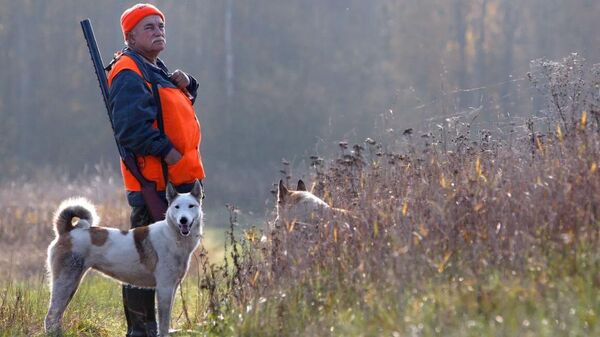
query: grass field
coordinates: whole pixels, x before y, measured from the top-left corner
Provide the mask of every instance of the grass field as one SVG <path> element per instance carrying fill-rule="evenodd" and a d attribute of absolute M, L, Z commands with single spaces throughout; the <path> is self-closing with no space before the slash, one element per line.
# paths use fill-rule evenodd
<path fill-rule="evenodd" d="M 215 226 L 207 232 L 207 254 L 196 254 L 189 275 L 177 297 L 172 326 L 183 330 L 179 336 L 482 336 L 567 337 L 600 336 L 600 113 L 594 111 L 600 104 L 594 95 L 571 95 L 572 82 L 583 92 L 596 93 L 600 79 L 572 81 L 568 72 L 574 67 L 554 62 L 546 65 L 561 76 L 550 84 L 549 116 L 541 121 L 527 121 L 516 130 L 471 130 L 468 120 L 454 118 L 435 132 L 418 135 L 408 132 L 381 140 L 368 139 L 352 148 L 341 142 L 339 155 L 330 159 L 313 158 L 312 172 L 313 192 L 333 206 L 346 209 L 354 216 L 345 220 L 322 216 L 311 230 L 305 231 L 288 222 L 265 232 L 243 224 L 221 229 Z M 0 336 L 42 336 L 42 322 L 48 297 L 43 271 L 44 248 L 51 239 L 50 216 L 59 201 L 77 191 L 98 203 L 104 224 L 126 223 L 127 214 L 118 185 L 109 177 L 98 175 L 83 191 L 75 189 L 78 184 L 59 179 L 31 180 L 45 183 L 18 182 L 0 189 L 0 251 L 1 255 L 0 312 Z M 64 318 L 67 336 L 121 336 L 124 330 L 119 285 L 93 273 L 83 282 Z M 223 225 L 233 221 L 225 213 L 210 220 Z M 565 86 L 551 87 L 565 79 Z"/>
<path fill-rule="evenodd" d="M 220 320 L 218 330 L 207 313 L 208 299 L 196 284 L 197 276 L 191 274 L 182 290 L 186 299 L 187 313 L 183 310 L 181 293 L 178 294 L 173 320 L 176 327 L 194 331 L 176 334 L 180 336 L 275 336 L 314 335 L 346 336 L 597 336 L 599 332 L 598 313 L 600 309 L 599 282 L 591 278 L 599 276 L 598 262 L 585 257 L 575 266 L 557 256 L 555 263 L 582 268 L 580 273 L 552 267 L 545 270 L 533 270 L 524 274 L 501 271 L 491 272 L 480 278 L 461 276 L 448 278 L 441 274 L 417 286 L 398 290 L 379 283 L 365 283 L 364 293 L 357 293 L 355 289 L 333 288 L 304 280 L 280 293 L 251 301 L 244 310 L 236 310 Z M 65 315 L 66 336 L 120 336 L 124 330 L 119 285 L 93 273 L 86 278 Z M 32 280 L 25 282 L 2 282 L 1 336 L 43 336 L 41 323 L 45 312 L 48 291 L 41 280 Z"/>
<path fill-rule="evenodd" d="M 43 336 L 43 320 L 48 305 L 49 293 L 43 259 L 29 265 L 26 273 L 18 274 L 17 263 L 5 270 L 10 272 L 0 277 L 0 336 Z M 67 310 L 64 321 L 68 336 L 113 336 L 124 335 L 125 328 L 121 297 L 121 288 L 119 284 L 95 272 L 89 272 Z M 176 326 L 190 328 L 199 322 L 190 323 L 189 316 L 193 315 L 195 320 L 202 317 L 203 299 L 198 287 L 199 258 L 197 253 L 185 284 L 178 294 L 173 321 Z M 205 233 L 205 243 L 203 247 L 213 261 L 222 260 L 225 253 L 224 248 L 225 228 L 208 228 Z M 183 298 L 186 298 L 187 317 L 183 310 Z M 3 255 L 7 245 L 0 245 Z M 35 256 L 43 257 L 41 252 L 35 252 Z M 17 260 L 19 255 L 26 253 L 12 255 Z"/>

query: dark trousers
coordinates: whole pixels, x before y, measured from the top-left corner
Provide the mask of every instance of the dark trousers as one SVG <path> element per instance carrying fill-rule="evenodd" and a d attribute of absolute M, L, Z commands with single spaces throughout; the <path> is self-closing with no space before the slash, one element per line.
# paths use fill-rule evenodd
<path fill-rule="evenodd" d="M 127 322 L 127 332 L 126 337 L 152 337 L 157 336 L 157 326 L 155 314 L 155 290 L 138 288 L 128 285 L 123 285 L 123 290 L 122 288 L 124 309 Z M 142 207 L 133 207 L 130 218 L 131 224 L 131 228 L 146 226 L 152 223 L 152 219 L 147 208 L 144 206 Z"/>

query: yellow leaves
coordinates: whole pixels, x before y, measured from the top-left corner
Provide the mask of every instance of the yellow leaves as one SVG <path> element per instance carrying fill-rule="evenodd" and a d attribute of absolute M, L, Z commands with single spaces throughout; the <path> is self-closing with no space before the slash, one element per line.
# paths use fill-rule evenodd
<path fill-rule="evenodd" d="M 450 259 L 454 253 L 451 251 L 446 251 L 446 252 L 439 263 L 437 263 L 431 259 L 427 258 L 427 261 L 431 267 L 433 267 L 439 274 L 443 273 L 450 264 Z"/>
<path fill-rule="evenodd" d="M 450 252 L 446 252 L 442 260 L 438 265 L 437 271 L 439 272 L 437 273 L 442 273 L 446 268 L 450 259 L 453 254 L 453 252 L 449 251 Z"/>
<path fill-rule="evenodd" d="M 485 182 L 487 182 L 487 179 L 483 173 L 482 164 L 481 165 L 481 160 L 478 156 L 475 163 L 475 172 L 477 177 Z"/>
<path fill-rule="evenodd" d="M 481 202 L 477 203 L 473 208 L 473 210 L 477 213 L 478 213 L 484 208 L 484 204 Z"/>
<path fill-rule="evenodd" d="M 581 118 L 580 117 L 580 122 L 579 126 L 581 130 L 584 130 L 587 124 L 587 113 L 586 111 L 582 111 Z"/>
<path fill-rule="evenodd" d="M 439 182 L 441 187 L 445 189 L 446 189 L 448 185 L 446 181 L 445 177 L 443 173 L 441 173 L 440 176 Z"/>
<path fill-rule="evenodd" d="M 481 161 L 479 157 L 477 157 L 475 165 L 476 175 L 481 177 L 482 173 Z"/>
<path fill-rule="evenodd" d="M 426 225 L 422 223 L 418 225 L 418 229 L 412 232 L 413 238 L 413 243 L 414 245 L 418 245 L 427 237 L 429 233 L 429 229 L 425 226 Z"/>
<path fill-rule="evenodd" d="M 36 224 L 41 222 L 45 222 L 47 218 L 43 213 L 38 210 L 19 207 L 17 208 L 13 208 L 13 219 L 16 223 L 31 224 Z"/>
<path fill-rule="evenodd" d="M 245 239 L 250 242 L 254 242 L 257 241 L 257 234 L 255 230 L 248 230 L 244 232 L 245 235 Z"/>
<path fill-rule="evenodd" d="M 591 165 L 590 170 L 590 174 L 594 174 L 597 170 L 598 167 L 597 166 L 596 162 L 593 162 Z"/>
<path fill-rule="evenodd" d="M 403 216 L 406 216 L 408 211 L 408 200 L 405 199 L 403 203 L 402 210 L 402 212 L 401 210 Z"/>
<path fill-rule="evenodd" d="M 250 283 L 251 283 L 252 287 L 255 287 L 260 274 L 260 270 L 257 270 L 255 274 Z"/>
<path fill-rule="evenodd" d="M 338 238 L 338 230 L 337 225 L 334 225 L 333 232 L 333 236 L 334 242 L 336 242 L 337 244 Z"/>
<path fill-rule="evenodd" d="M 427 236 L 429 233 L 429 231 L 427 227 L 422 223 L 419 226 L 419 234 L 423 237 L 427 237 Z"/>
<path fill-rule="evenodd" d="M 579 122 L 576 126 L 578 130 L 583 131 L 586 129 L 587 124 L 588 120 L 587 111 L 585 111 L 585 110 L 581 112 L 581 116 L 580 117 Z M 564 140 L 564 135 L 562 131 L 561 127 L 559 123 L 557 123 L 556 126 L 556 135 L 557 139 L 561 142 Z M 537 146 L 539 150 L 543 152 L 543 148 L 541 148 L 541 143 L 538 138 L 540 137 L 538 135 L 536 138 L 536 146 Z"/>
<path fill-rule="evenodd" d="M 543 156 L 545 152 L 543 145 L 543 143 L 541 141 L 541 136 L 537 135 L 539 136 L 535 136 L 535 140 L 536 148 L 540 151 Z"/>
<path fill-rule="evenodd" d="M 333 203 L 333 198 L 330 192 L 326 190 L 324 192 L 323 200 L 330 205 Z"/>
<path fill-rule="evenodd" d="M 563 134 L 559 123 L 557 123 L 556 126 L 556 134 L 559 141 L 562 142 L 564 138 L 564 136 Z"/>
<path fill-rule="evenodd" d="M 25 219 L 25 223 L 33 224 L 39 222 L 39 216 L 38 212 L 32 211 L 28 211 L 26 214 Z"/>

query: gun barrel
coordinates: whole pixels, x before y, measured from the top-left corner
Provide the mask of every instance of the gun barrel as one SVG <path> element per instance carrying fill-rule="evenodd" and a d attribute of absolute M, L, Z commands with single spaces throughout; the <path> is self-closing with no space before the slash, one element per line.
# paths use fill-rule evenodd
<path fill-rule="evenodd" d="M 83 31 L 84 37 L 88 45 L 88 49 L 93 63 L 95 72 L 98 80 L 102 95 L 103 100 L 110 117 L 109 100 L 109 96 L 108 83 L 101 55 L 98 48 L 95 37 L 92 27 L 90 19 L 85 19 L 80 22 Z M 111 125 L 112 123 L 112 117 L 111 119 Z"/>

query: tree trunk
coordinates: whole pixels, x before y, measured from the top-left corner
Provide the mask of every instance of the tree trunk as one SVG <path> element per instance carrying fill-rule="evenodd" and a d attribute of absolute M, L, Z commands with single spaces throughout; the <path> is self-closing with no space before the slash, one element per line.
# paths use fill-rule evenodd
<path fill-rule="evenodd" d="M 459 57 L 458 62 L 458 83 L 459 89 L 463 89 L 467 88 L 467 71 L 466 48 L 466 32 L 467 28 L 466 19 L 466 13 L 464 0 L 454 0 L 454 6 L 456 39 L 458 46 Z M 467 97 L 466 94 L 461 92 L 458 97 L 457 107 L 461 109 L 466 106 Z"/>

